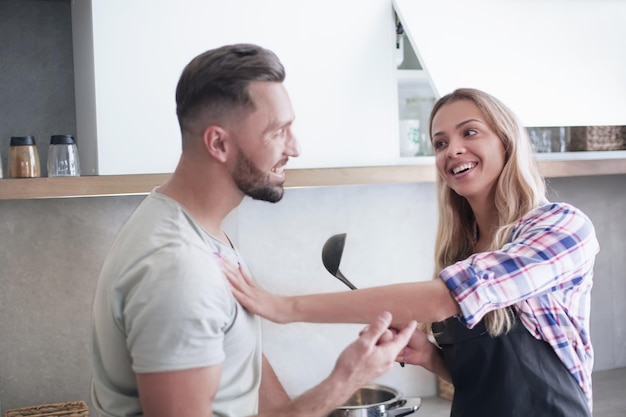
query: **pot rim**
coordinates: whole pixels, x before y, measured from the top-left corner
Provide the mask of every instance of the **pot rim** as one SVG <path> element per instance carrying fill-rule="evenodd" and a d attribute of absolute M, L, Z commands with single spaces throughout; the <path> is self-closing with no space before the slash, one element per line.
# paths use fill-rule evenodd
<path fill-rule="evenodd" d="M 367 408 L 379 407 L 383 407 L 383 411 L 401 401 L 402 397 L 401 393 L 397 390 L 388 386 L 379 384 L 368 384 L 361 387 L 356 391 L 353 394 L 357 392 L 362 389 L 368 389 L 384 391 L 390 393 L 394 397 L 388 400 L 375 403 L 359 405 L 343 405 L 335 409 L 338 410 L 357 410 Z"/>

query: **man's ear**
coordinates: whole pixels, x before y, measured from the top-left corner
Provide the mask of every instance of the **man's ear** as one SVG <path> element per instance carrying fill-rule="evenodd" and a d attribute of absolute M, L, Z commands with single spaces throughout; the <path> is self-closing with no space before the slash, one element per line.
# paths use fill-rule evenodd
<path fill-rule="evenodd" d="M 211 157 L 221 162 L 225 162 L 226 161 L 229 148 L 228 134 L 221 126 L 211 125 L 206 128 L 203 134 L 203 138 L 202 138 L 204 147 Z"/>

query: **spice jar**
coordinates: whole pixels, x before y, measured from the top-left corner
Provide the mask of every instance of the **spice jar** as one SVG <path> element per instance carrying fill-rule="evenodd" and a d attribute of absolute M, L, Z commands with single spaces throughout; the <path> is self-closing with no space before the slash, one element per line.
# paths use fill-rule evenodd
<path fill-rule="evenodd" d="M 30 135 L 27 136 L 11 137 L 8 162 L 9 168 L 9 178 L 25 178 L 40 177 L 40 164 L 38 152 L 34 137 Z"/>
<path fill-rule="evenodd" d="M 66 176 L 80 176 L 80 169 L 79 158 L 75 138 L 71 135 L 53 135 L 51 138 L 50 145 L 48 151 L 47 168 L 49 177 Z"/>

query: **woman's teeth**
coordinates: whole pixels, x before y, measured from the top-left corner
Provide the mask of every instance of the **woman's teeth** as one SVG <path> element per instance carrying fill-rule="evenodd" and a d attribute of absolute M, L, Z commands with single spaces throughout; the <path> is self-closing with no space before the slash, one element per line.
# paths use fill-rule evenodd
<path fill-rule="evenodd" d="M 459 173 L 470 169 L 474 167 L 476 165 L 473 163 L 465 163 L 467 164 L 463 164 L 452 169 L 453 174 L 455 174 L 455 175 Z"/>

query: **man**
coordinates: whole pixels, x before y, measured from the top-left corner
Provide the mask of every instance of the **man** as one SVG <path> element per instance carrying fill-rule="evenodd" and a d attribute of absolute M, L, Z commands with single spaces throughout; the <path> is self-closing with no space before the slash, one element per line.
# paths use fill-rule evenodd
<path fill-rule="evenodd" d="M 176 91 L 177 111 L 182 137 L 182 153 L 177 168 L 169 180 L 151 192 L 122 229 L 103 265 L 94 302 L 94 378 L 92 386 L 93 403 L 101 416 L 197 417 L 202 416 L 325 416 L 341 404 L 359 387 L 388 370 L 416 326 L 413 322 L 394 337 L 388 330 L 392 315 L 384 313 L 361 333 L 360 337 L 343 351 L 330 375 L 322 383 L 291 402 L 262 352 L 259 318 L 245 310 L 234 298 L 220 267 L 223 258 L 246 267 L 243 259 L 221 228 L 222 221 L 246 196 L 275 203 L 283 196 L 284 168 L 289 158 L 299 156 L 299 147 L 291 128 L 295 116 L 283 83 L 285 75 L 282 64 L 272 52 L 253 45 L 231 45 L 208 51 L 193 59 L 182 72 Z"/>

